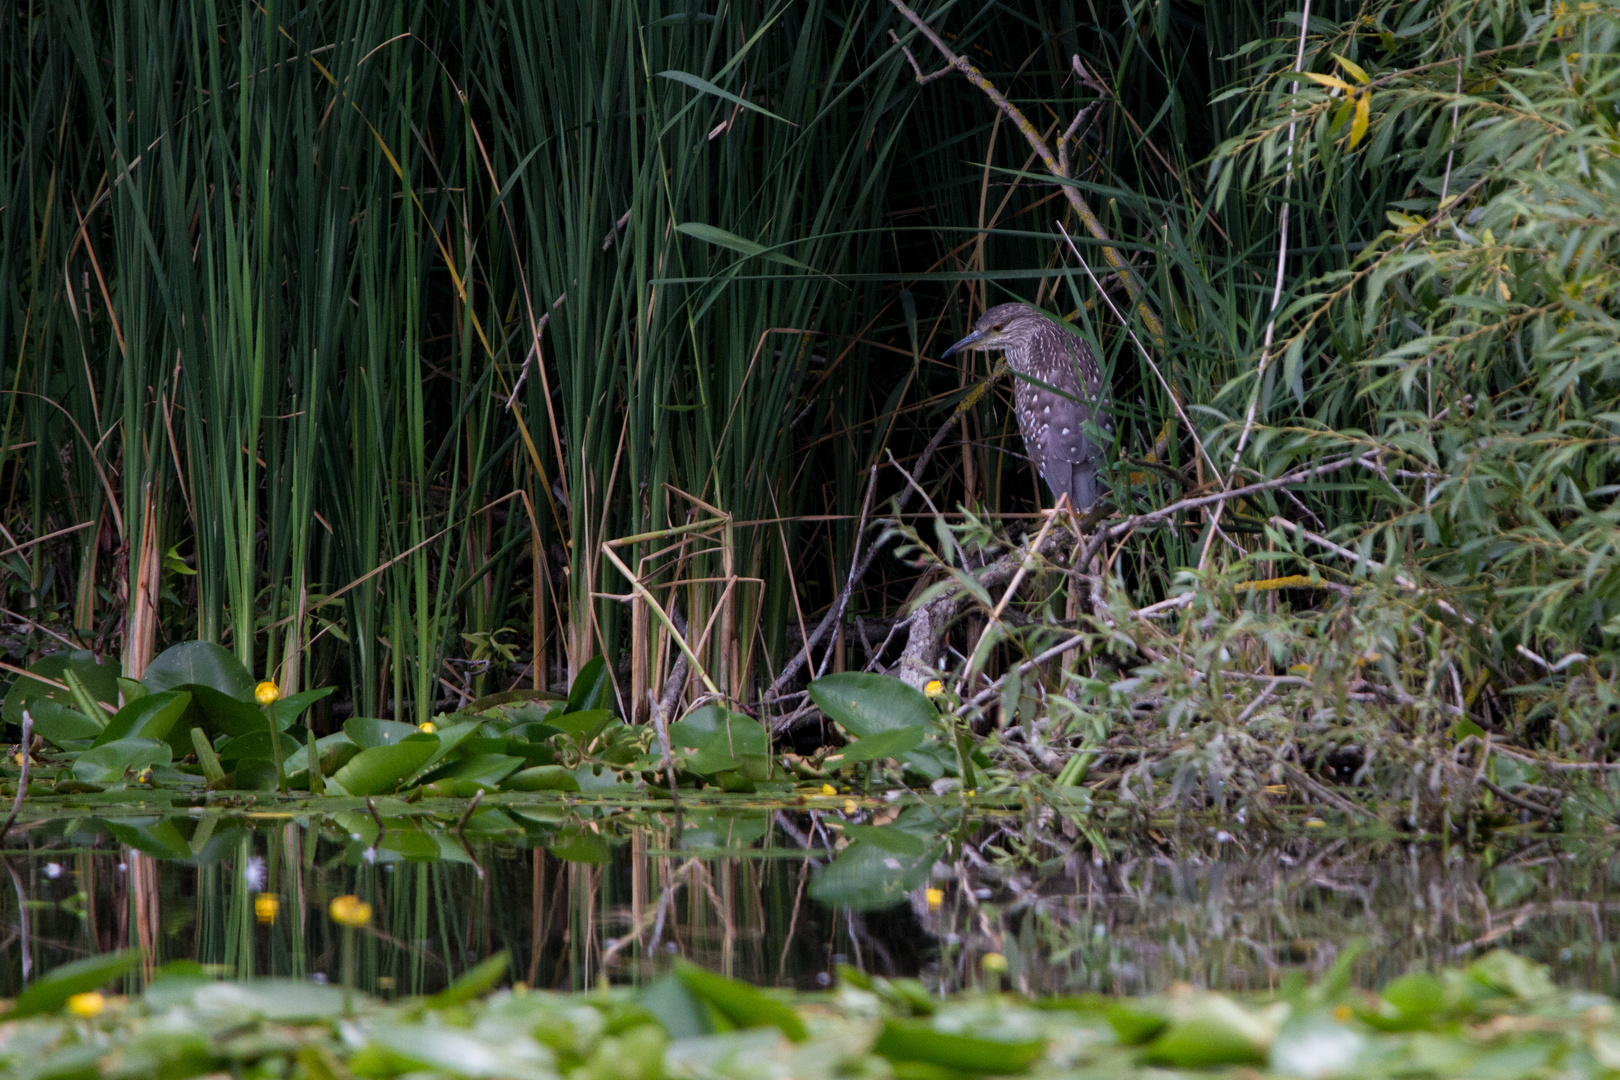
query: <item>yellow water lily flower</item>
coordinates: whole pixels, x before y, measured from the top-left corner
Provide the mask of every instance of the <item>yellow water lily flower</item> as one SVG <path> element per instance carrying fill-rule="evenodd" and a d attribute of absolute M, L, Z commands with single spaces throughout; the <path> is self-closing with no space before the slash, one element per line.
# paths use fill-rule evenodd
<path fill-rule="evenodd" d="M 354 894 L 347 894 L 333 899 L 329 906 L 329 913 L 332 919 L 341 925 L 351 928 L 365 927 L 371 919 L 371 905 L 360 900 Z"/>
<path fill-rule="evenodd" d="M 846 815 L 852 815 L 858 811 L 858 803 L 853 799 L 845 799 L 843 806 L 843 810 Z"/>
<path fill-rule="evenodd" d="M 277 894 L 265 892 L 260 892 L 254 898 L 254 910 L 257 921 L 261 924 L 272 924 L 279 913 L 280 900 Z"/>
<path fill-rule="evenodd" d="M 106 998 L 97 990 L 73 995 L 68 998 L 66 1005 L 68 1010 L 72 1015 L 83 1018 L 91 1018 L 100 1014 L 106 1008 Z"/>
<path fill-rule="evenodd" d="M 925 890 L 925 897 L 927 906 L 930 911 L 937 910 L 943 905 L 944 893 L 942 889 L 930 887 Z"/>
<path fill-rule="evenodd" d="M 267 680 L 259 682 L 255 687 L 254 692 L 255 701 L 262 706 L 272 705 L 280 699 L 281 693 L 277 683 Z"/>
<path fill-rule="evenodd" d="M 925 695 L 931 698 L 936 697 L 942 694 L 944 690 L 943 680 L 935 679 L 929 681 L 925 686 L 924 691 Z"/>
<path fill-rule="evenodd" d="M 433 733 L 436 731 L 436 727 L 432 721 L 426 721 L 418 725 L 418 730 L 424 733 Z"/>
<path fill-rule="evenodd" d="M 981 961 L 982 970 L 988 973 L 1002 973 L 1008 969 L 1008 962 L 1003 954 L 996 952 L 992 952 L 984 955 Z"/>

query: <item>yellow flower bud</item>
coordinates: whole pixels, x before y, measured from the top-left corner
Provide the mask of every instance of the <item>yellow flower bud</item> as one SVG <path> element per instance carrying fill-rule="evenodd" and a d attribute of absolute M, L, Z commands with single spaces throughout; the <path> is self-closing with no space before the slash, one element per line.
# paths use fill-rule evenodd
<path fill-rule="evenodd" d="M 835 796 L 837 793 L 836 789 L 830 784 L 824 783 L 821 790 L 821 794 L 825 796 Z"/>
<path fill-rule="evenodd" d="M 273 923 L 279 912 L 279 896 L 273 893 L 261 892 L 255 896 L 254 905 L 254 911 L 258 922 L 267 925 Z"/>
<path fill-rule="evenodd" d="M 1004 955 L 995 951 L 984 955 L 981 960 L 981 967 L 984 972 L 991 974 L 998 974 L 1007 971 L 1008 963 Z"/>
<path fill-rule="evenodd" d="M 855 799 L 845 799 L 843 806 L 843 810 L 846 815 L 852 815 L 856 813 L 858 809 L 858 805 Z"/>
<path fill-rule="evenodd" d="M 329 906 L 329 913 L 332 919 L 345 927 L 358 928 L 366 926 L 371 919 L 371 905 L 362 901 L 356 895 L 348 894 L 333 899 Z"/>
<path fill-rule="evenodd" d="M 935 679 L 928 682 L 925 686 L 924 691 L 925 695 L 931 698 L 937 697 L 943 693 L 944 687 L 942 680 Z"/>
<path fill-rule="evenodd" d="M 255 700 L 262 706 L 272 705 L 280 699 L 281 695 L 278 685 L 271 681 L 266 680 L 257 684 L 254 691 Z"/>
<path fill-rule="evenodd" d="M 83 1018 L 91 1018 L 100 1014 L 106 1008 L 106 999 L 99 991 L 91 991 L 70 996 L 67 1001 L 67 1009 L 72 1015 Z"/>
<path fill-rule="evenodd" d="M 436 727 L 432 721 L 426 721 L 418 725 L 418 730 L 424 733 L 433 733 L 436 731 Z"/>
<path fill-rule="evenodd" d="M 927 906 L 930 911 L 938 910 L 942 906 L 944 898 L 944 893 L 942 889 L 930 887 L 925 890 L 925 895 Z"/>

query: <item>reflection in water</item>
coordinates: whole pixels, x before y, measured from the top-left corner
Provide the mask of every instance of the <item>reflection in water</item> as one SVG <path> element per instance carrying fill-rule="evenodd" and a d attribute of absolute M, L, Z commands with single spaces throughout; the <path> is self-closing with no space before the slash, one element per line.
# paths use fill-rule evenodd
<path fill-rule="evenodd" d="M 649 979 L 676 954 L 751 983 L 816 987 L 842 962 L 881 974 L 915 974 L 946 990 L 977 982 L 985 953 L 1004 954 L 1012 986 L 1036 993 L 1155 991 L 1176 980 L 1236 990 L 1274 987 L 1291 969 L 1319 975 L 1348 942 L 1367 941 L 1357 978 L 1377 984 L 1412 967 L 1450 964 L 1486 946 L 1505 945 L 1551 965 L 1561 983 L 1620 990 L 1614 937 L 1620 926 L 1619 868 L 1605 847 L 1543 841 L 1478 854 L 1385 840 L 1251 846 L 1221 834 L 1160 844 L 1098 864 L 1084 847 L 1033 868 L 1002 870 L 1013 820 L 989 818 L 957 831 L 955 812 L 927 806 L 802 809 L 689 807 L 680 820 L 664 808 L 557 802 L 481 809 L 456 829 L 458 814 L 399 805 L 318 816 L 210 809 L 163 817 L 85 816 L 33 821 L 6 837 L 9 889 L 0 890 L 0 996 L 10 996 L 44 970 L 94 952 L 139 946 L 149 972 L 170 959 L 196 959 L 235 974 L 337 978 L 338 934 L 325 912 L 332 897 L 353 892 L 373 905 L 373 925 L 361 936 L 360 983 L 380 995 L 429 992 L 496 950 L 510 950 L 517 978 L 558 989 Z"/>

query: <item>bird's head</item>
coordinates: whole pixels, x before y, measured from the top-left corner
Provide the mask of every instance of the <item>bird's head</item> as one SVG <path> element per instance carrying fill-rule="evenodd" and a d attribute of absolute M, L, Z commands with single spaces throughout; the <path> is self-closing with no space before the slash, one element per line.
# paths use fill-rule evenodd
<path fill-rule="evenodd" d="M 998 305 L 989 309 L 981 316 L 972 332 L 948 348 L 940 357 L 944 358 L 966 350 L 984 350 L 1001 351 L 1016 348 L 1048 321 L 1038 310 L 1027 304 L 1014 302 Z"/>

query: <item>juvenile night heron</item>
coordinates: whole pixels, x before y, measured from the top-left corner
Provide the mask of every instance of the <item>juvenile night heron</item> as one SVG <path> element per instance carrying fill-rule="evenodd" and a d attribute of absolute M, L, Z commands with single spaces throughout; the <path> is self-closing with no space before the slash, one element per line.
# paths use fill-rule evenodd
<path fill-rule="evenodd" d="M 1020 431 L 1028 453 L 1056 499 L 1067 493 L 1075 511 L 1089 509 L 1098 497 L 1106 445 L 1099 445 L 1092 435 L 1111 441 L 1113 423 L 1099 365 L 1089 346 L 1031 305 L 1014 302 L 988 308 L 971 333 L 945 351 L 942 358 L 964 350 L 993 350 L 1003 352 L 1010 368 L 1022 378 L 1015 379 L 1014 400 Z M 1088 435 L 1088 422 L 1094 430 Z"/>

